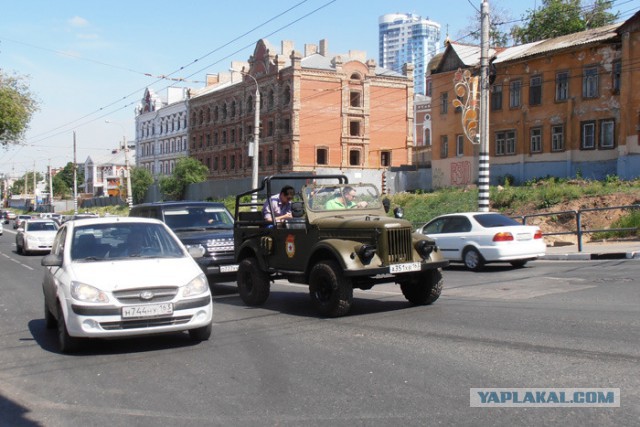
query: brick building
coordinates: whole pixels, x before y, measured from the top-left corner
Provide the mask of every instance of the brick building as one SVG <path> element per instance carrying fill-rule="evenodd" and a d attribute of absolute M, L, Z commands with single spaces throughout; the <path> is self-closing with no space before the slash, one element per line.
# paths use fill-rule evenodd
<path fill-rule="evenodd" d="M 569 35 L 490 52 L 495 78 L 491 86 L 489 144 L 491 183 L 495 184 L 508 175 L 518 182 L 544 176 L 569 177 L 581 176 L 600 180 L 608 175 L 616 175 L 626 179 L 638 177 L 640 169 L 640 149 L 638 145 L 638 131 L 640 127 L 640 93 L 636 88 L 639 84 L 633 77 L 637 75 L 640 56 L 640 13 L 624 22 Z M 463 135 L 460 114 L 452 106 L 455 72 L 459 69 L 469 69 L 476 73 L 479 66 L 480 47 L 449 43 L 439 64 L 429 77 L 433 100 L 433 187 L 471 184 L 477 180 L 477 146 L 471 145 Z"/>
<path fill-rule="evenodd" d="M 189 154 L 209 168 L 209 179 L 215 181 L 246 180 L 252 173 L 252 160 L 249 156 L 249 144 L 253 137 L 256 79 L 260 92 L 259 176 L 263 177 L 270 174 L 298 172 L 342 172 L 356 180 L 377 181 L 385 168 L 411 163 L 413 142 L 413 68 L 408 64 L 403 74 L 377 67 L 374 60 L 366 60 L 364 52 L 352 51 L 345 55 L 330 55 L 325 39 L 317 45 L 305 45 L 304 55 L 294 50 L 293 42 L 283 41 L 278 51 L 265 40 L 259 40 L 248 63 L 232 62 L 232 72 L 208 77 L 209 84 L 201 90 L 192 91 L 189 103 Z"/>

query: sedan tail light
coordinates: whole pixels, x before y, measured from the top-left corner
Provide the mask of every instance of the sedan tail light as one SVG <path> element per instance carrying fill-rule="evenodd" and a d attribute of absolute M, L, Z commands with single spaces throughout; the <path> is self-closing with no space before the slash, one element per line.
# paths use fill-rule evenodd
<path fill-rule="evenodd" d="M 495 242 L 504 241 L 513 241 L 514 239 L 513 235 L 509 232 L 500 232 L 496 234 L 495 234 L 493 238 L 494 243 Z"/>
<path fill-rule="evenodd" d="M 539 239 L 543 238 L 543 233 L 538 229 L 534 235 L 534 239 Z"/>

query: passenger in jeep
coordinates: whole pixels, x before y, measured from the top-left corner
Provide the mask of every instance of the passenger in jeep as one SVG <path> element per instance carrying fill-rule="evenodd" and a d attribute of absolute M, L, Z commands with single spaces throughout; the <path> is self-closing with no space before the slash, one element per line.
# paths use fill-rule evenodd
<path fill-rule="evenodd" d="M 295 194 L 295 190 L 292 186 L 286 185 L 281 190 L 279 194 L 271 197 L 264 203 L 262 211 L 265 221 L 273 221 L 280 222 L 286 219 L 292 218 L 291 207 L 291 202 Z"/>

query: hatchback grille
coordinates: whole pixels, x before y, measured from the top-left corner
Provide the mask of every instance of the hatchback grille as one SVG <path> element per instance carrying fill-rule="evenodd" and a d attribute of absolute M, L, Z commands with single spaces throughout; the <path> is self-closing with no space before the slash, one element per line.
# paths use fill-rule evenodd
<path fill-rule="evenodd" d="M 163 302 L 172 300 L 178 292 L 178 287 L 173 287 L 171 288 L 146 288 L 131 290 L 116 291 L 113 294 L 122 304 L 128 304 L 158 302 Z M 142 298 L 142 294 L 152 295 L 152 298 Z"/>
<path fill-rule="evenodd" d="M 150 328 L 164 326 L 179 325 L 188 323 L 191 320 L 192 316 L 182 316 L 178 317 L 153 318 L 147 319 L 138 319 L 113 322 L 101 322 L 100 325 L 105 330 L 121 330 L 141 328 Z"/>
<path fill-rule="evenodd" d="M 387 263 L 391 264 L 407 262 L 412 261 L 412 244 L 411 229 L 407 228 L 401 229 L 388 229 L 387 234 L 388 246 L 389 250 Z"/>

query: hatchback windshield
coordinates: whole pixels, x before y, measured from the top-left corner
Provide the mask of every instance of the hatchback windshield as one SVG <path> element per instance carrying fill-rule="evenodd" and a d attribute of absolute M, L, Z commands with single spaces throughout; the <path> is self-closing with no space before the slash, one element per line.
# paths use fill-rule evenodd
<path fill-rule="evenodd" d="M 73 240 L 71 246 L 71 259 L 76 260 L 88 260 L 93 261 L 120 258 L 138 258 L 142 257 L 163 258 L 181 257 L 185 255 L 178 243 L 161 224 L 135 223 L 111 223 L 109 224 L 98 224 L 76 227 L 73 234 Z"/>

